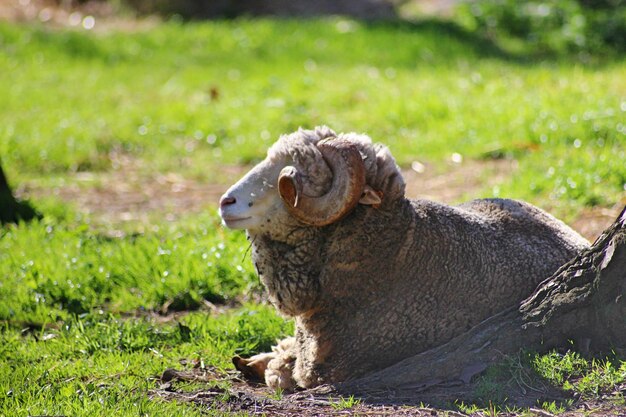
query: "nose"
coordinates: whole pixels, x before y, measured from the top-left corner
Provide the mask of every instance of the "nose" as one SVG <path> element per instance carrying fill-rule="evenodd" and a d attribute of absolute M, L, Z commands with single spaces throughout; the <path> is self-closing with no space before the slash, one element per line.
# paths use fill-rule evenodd
<path fill-rule="evenodd" d="M 220 202 L 220 207 L 223 207 L 237 203 L 236 202 L 236 198 L 231 196 L 230 196 L 225 195 L 221 197 Z"/>

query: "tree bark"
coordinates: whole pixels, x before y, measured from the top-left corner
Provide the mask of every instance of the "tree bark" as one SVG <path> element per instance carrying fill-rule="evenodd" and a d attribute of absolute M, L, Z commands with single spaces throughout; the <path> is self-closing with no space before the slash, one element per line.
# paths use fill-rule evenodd
<path fill-rule="evenodd" d="M 469 382 L 472 377 L 507 355 L 516 354 L 522 347 L 540 352 L 557 347 L 565 347 L 573 340 L 581 351 L 604 351 L 610 348 L 626 349 L 626 239 L 626 206 L 617 219 L 594 243 L 591 247 L 563 266 L 552 276 L 541 283 L 530 297 L 523 301 L 520 306 L 508 309 L 486 320 L 465 333 L 440 346 L 406 359 L 397 364 L 360 379 L 339 384 L 333 388 L 340 392 L 364 394 L 384 390 L 408 390 L 416 392 L 441 383 L 457 381 Z"/>
<path fill-rule="evenodd" d="M 5 174 L 0 163 L 0 225 L 10 223 L 16 223 L 21 220 L 28 221 L 38 216 L 37 212 L 27 203 L 16 200 L 9 185 Z"/>

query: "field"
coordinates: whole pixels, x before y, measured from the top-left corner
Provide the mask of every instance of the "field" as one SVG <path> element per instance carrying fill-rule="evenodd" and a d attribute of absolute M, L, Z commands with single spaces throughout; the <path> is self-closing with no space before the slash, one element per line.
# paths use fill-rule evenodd
<path fill-rule="evenodd" d="M 594 239 L 626 202 L 626 59 L 619 55 L 536 54 L 530 49 L 487 40 L 451 22 L 371 23 L 331 18 L 305 21 L 264 19 L 184 23 L 174 21 L 127 27 L 87 30 L 0 21 L 0 155 L 11 184 L 43 214 L 42 220 L 0 228 L 0 416 L 53 415 L 220 415 L 226 411 L 155 398 L 164 369 L 206 369 L 217 373 L 229 371 L 232 354 L 246 355 L 269 349 L 272 343 L 292 330 L 292 323 L 278 316 L 264 300 L 263 290 L 253 271 L 244 234 L 222 229 L 216 210 L 218 196 L 263 154 L 280 134 L 325 123 L 338 131 L 360 131 L 388 145 L 407 174 L 410 193 L 454 202 L 470 198 L 497 196 L 523 199 L 550 210 Z M 522 352 L 524 373 L 568 394 L 566 399 L 540 401 L 533 406 L 551 414 L 577 408 L 585 401 L 622 406 L 626 363 L 615 357 L 588 360 L 573 352 L 542 355 Z M 478 391 L 448 408 L 466 413 L 530 413 L 527 408 L 513 408 L 500 381 L 513 367 L 507 362 L 481 377 Z M 175 388 L 189 392 L 206 387 L 207 383 L 185 382 Z M 332 409 L 347 409 L 358 403 L 345 398 Z"/>

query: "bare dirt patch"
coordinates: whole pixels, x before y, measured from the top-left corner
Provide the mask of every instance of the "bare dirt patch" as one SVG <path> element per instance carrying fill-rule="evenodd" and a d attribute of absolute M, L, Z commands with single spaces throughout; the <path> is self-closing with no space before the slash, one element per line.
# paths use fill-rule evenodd
<path fill-rule="evenodd" d="M 585 208 L 570 225 L 573 229 L 577 231 L 592 242 L 599 236 L 601 232 L 615 220 L 623 207 L 622 203 L 610 208 L 595 207 L 591 208 Z"/>
<path fill-rule="evenodd" d="M 160 385 L 149 393 L 150 397 L 194 403 L 211 410 L 217 410 L 227 413 L 245 413 L 249 415 L 294 416 L 413 416 L 417 417 L 430 416 L 464 416 L 469 415 L 459 411 L 459 405 L 473 403 L 471 398 L 479 388 L 480 380 L 467 384 L 460 383 L 434 387 L 424 391 L 417 390 L 408 397 L 405 389 L 402 394 L 392 390 L 353 397 L 350 404 L 350 396 L 340 395 L 330 385 L 288 394 L 278 394 L 262 384 L 245 381 L 234 371 L 226 373 L 211 369 L 204 369 L 196 366 L 190 370 L 182 371 L 167 369 L 159 379 Z M 617 393 L 608 393 L 605 398 L 592 401 L 577 399 L 566 393 L 535 380 L 530 383 L 513 378 L 506 385 L 507 392 L 506 405 L 490 402 L 481 410 L 471 415 L 486 415 L 511 416 L 528 415 L 549 417 L 555 415 L 537 407 L 544 402 L 560 404 L 572 403 L 561 415 L 568 417 L 616 415 L 626 415 L 626 408 L 609 399 Z M 179 385 L 182 381 L 199 383 L 205 387 L 194 390 L 187 390 Z M 436 408 L 424 404 L 434 404 Z"/>
<path fill-rule="evenodd" d="M 94 216 L 101 221 L 113 224 L 132 221 L 146 222 L 156 217 L 172 221 L 183 215 L 216 208 L 220 197 L 228 187 L 249 170 L 250 166 L 220 165 L 206 182 L 183 177 L 178 173 L 147 173 L 142 162 L 128 158 L 118 158 L 115 162 L 117 169 L 102 173 L 82 172 L 74 174 L 65 184 L 49 190 L 38 186 L 27 186 L 16 191 L 18 195 L 35 199 L 39 196 L 52 194 L 73 205 L 81 212 Z M 406 193 L 408 198 L 422 198 L 451 203 L 476 195 L 481 189 L 494 186 L 502 182 L 516 169 L 517 162 L 508 160 L 469 161 L 436 169 L 431 166 L 421 166 L 419 172 L 410 168 L 402 170 L 407 186 Z"/>
<path fill-rule="evenodd" d="M 147 173 L 141 162 L 127 158 L 120 158 L 115 164 L 118 169 L 100 173 L 81 172 L 75 174 L 63 185 L 49 189 L 31 184 L 17 190 L 18 197 L 36 200 L 40 196 L 54 195 L 76 207 L 79 212 L 87 213 L 99 222 L 114 226 L 129 222 L 145 224 L 156 218 L 162 220 L 173 221 L 185 215 L 216 209 L 220 197 L 230 185 L 244 174 L 251 167 L 232 165 L 220 165 L 204 182 L 187 178 L 178 173 Z M 514 174 L 517 168 L 516 160 L 505 160 L 465 161 L 457 164 L 451 163 L 443 167 L 416 165 L 415 169 L 407 168 L 402 171 L 407 184 L 406 195 L 410 198 L 422 198 L 451 203 L 474 198 L 485 190 L 501 184 Z M 610 208 L 585 208 L 571 226 L 592 241 L 618 216 L 621 206 Z"/>
<path fill-rule="evenodd" d="M 160 19 L 154 16 L 139 18 L 121 15 L 117 2 L 97 1 L 93 0 L 77 2 L 70 0 L 0 0 L 0 20 L 21 23 L 36 23 L 45 25 L 52 28 L 73 28 L 79 30 L 102 32 L 113 29 L 131 32 L 150 28 L 156 25 Z"/>
<path fill-rule="evenodd" d="M 406 184 L 406 194 L 408 198 L 417 198 L 434 200 L 451 204 L 466 199 L 474 198 L 482 190 L 496 186 L 506 180 L 517 168 L 517 161 L 501 159 L 495 160 L 475 161 L 471 160 L 460 163 L 450 163 L 443 168 L 437 169 L 431 166 L 418 164 L 414 169 L 404 169 L 403 174 Z"/>
<path fill-rule="evenodd" d="M 95 174 L 85 173 L 76 175 L 74 184 L 55 188 L 54 193 L 64 200 L 70 202 L 80 210 L 112 224 L 130 221 L 146 222 L 157 216 L 169 221 L 172 221 L 187 213 L 195 213 L 217 207 L 220 197 L 228 186 L 221 183 L 204 183 L 184 177 L 176 173 L 155 173 L 144 177 L 134 170 L 123 170 L 108 174 Z M 234 179 L 246 170 L 236 166 L 225 166 L 221 169 L 232 173 Z"/>
<path fill-rule="evenodd" d="M 226 181 L 232 181 L 245 173 L 249 167 L 232 165 L 220 165 L 206 182 L 187 178 L 178 173 L 172 172 L 166 173 L 150 172 L 142 161 L 123 156 L 116 156 L 113 165 L 115 169 L 104 172 L 78 172 L 68 177 L 62 184 L 51 187 L 42 186 L 35 183 L 25 184 L 16 190 L 16 195 L 22 199 L 30 199 L 35 201 L 40 197 L 55 196 L 74 207 L 78 212 L 87 214 L 99 223 L 108 224 L 114 227 L 130 222 L 144 224 L 151 222 L 155 219 L 173 221 L 186 214 L 198 213 L 216 208 L 220 197 L 229 185 Z"/>
<path fill-rule="evenodd" d="M 242 412 L 252 415 L 295 416 L 329 416 L 350 415 L 401 416 L 428 416 L 439 415 L 437 410 L 421 405 L 393 404 L 389 402 L 380 404 L 365 402 L 359 397 L 348 407 L 345 403 L 345 397 L 329 394 L 329 387 L 297 392 L 292 394 L 278 394 L 262 384 L 247 382 L 241 379 L 233 372 L 224 374 L 212 369 L 202 369 L 196 368 L 188 371 L 166 370 L 161 377 L 161 385 L 149 393 L 153 397 L 194 403 L 213 410 L 218 410 L 228 413 L 237 413 Z M 208 388 L 196 391 L 183 391 L 178 388 L 179 381 L 189 381 L 206 383 Z M 452 416 L 464 415 L 448 409 L 447 415 Z M 224 387 L 224 381 L 228 381 L 228 387 Z"/>

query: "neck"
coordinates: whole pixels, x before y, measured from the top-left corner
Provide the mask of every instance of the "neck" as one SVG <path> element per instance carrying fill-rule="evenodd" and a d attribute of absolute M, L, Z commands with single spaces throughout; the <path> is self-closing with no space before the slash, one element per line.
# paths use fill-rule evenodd
<path fill-rule="evenodd" d="M 303 313 L 311 309 L 319 295 L 319 276 L 324 249 L 322 235 L 319 228 L 312 228 L 308 227 L 299 229 L 280 235 L 267 233 L 259 234 L 248 233 L 252 243 L 252 258 L 259 277 L 267 289 L 270 300 L 284 315 L 295 316 Z"/>

